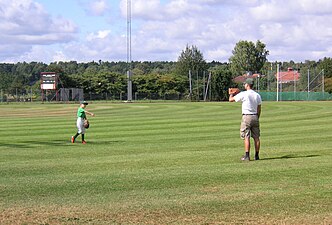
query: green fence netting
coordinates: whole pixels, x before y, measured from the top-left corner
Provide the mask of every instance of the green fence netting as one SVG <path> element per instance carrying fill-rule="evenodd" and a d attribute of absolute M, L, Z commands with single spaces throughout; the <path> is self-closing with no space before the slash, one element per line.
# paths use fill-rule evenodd
<path fill-rule="evenodd" d="M 332 94 L 325 92 L 279 92 L 278 100 L 281 101 L 323 101 L 332 100 Z M 263 101 L 277 101 L 277 92 L 258 92 L 261 96 Z"/>

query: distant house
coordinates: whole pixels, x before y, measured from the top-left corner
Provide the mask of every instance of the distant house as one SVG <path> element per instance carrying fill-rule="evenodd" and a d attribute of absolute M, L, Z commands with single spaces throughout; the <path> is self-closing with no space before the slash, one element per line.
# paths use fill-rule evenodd
<path fill-rule="evenodd" d="M 238 76 L 234 78 L 233 79 L 234 82 L 237 83 L 244 83 L 246 79 L 250 78 L 254 78 L 253 79 L 262 76 L 259 74 L 254 74 L 249 73 L 245 74 L 241 75 L 243 76 Z"/>
<path fill-rule="evenodd" d="M 299 79 L 301 75 L 297 70 L 293 70 L 293 68 L 287 68 L 289 69 L 285 72 L 279 72 L 279 79 L 278 78 L 278 73 L 275 74 L 276 79 L 278 79 L 279 81 L 279 83 L 290 83 L 299 81 Z"/>
<path fill-rule="evenodd" d="M 280 72 L 279 75 L 279 83 L 287 83 L 298 82 L 301 75 L 297 70 L 293 70 L 293 68 L 288 68 L 286 72 Z M 264 75 L 256 74 L 252 74 L 248 73 L 237 77 L 233 78 L 233 81 L 236 83 L 244 83 L 247 78 L 252 78 L 254 79 L 258 77 L 264 77 Z M 277 75 L 277 73 L 274 75 L 277 80 L 278 73 Z"/>

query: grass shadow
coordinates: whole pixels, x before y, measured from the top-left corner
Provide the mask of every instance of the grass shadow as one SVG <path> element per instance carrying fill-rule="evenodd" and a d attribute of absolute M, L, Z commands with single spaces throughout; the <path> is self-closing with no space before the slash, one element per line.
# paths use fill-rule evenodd
<path fill-rule="evenodd" d="M 58 140 L 40 141 L 36 140 L 32 140 L 30 141 L 23 141 L 19 143 L 0 143 L 0 146 L 3 146 L 9 148 L 23 149 L 25 148 L 27 149 L 36 148 L 39 146 L 67 146 L 70 141 Z"/>
<path fill-rule="evenodd" d="M 114 143 L 112 144 L 119 143 L 125 143 L 125 141 L 116 140 L 110 141 L 105 141 L 107 140 L 103 141 L 98 141 L 90 140 L 92 141 L 87 140 L 87 144 L 92 145 L 105 145 L 110 144 Z M 80 140 L 76 142 L 78 143 L 82 142 L 80 141 Z"/>
<path fill-rule="evenodd" d="M 263 158 L 259 160 L 276 160 L 287 159 L 302 158 L 307 158 L 318 157 L 322 155 L 285 155 L 283 156 L 277 157 L 273 157 Z"/>
<path fill-rule="evenodd" d="M 40 141 L 36 140 L 26 141 L 18 143 L 6 143 L 0 142 L 0 146 L 13 149 L 29 149 L 36 148 L 39 146 L 54 146 L 58 147 L 60 146 L 67 147 L 71 145 L 72 143 L 71 144 L 70 140 L 66 140 L 60 139 L 62 140 L 58 140 Z M 90 145 L 105 145 L 119 143 L 125 143 L 125 141 L 115 140 L 113 141 L 88 141 L 87 144 Z M 75 144 L 77 143 L 77 144 L 81 143 L 80 139 L 79 141 L 78 139 Z"/>
<path fill-rule="evenodd" d="M 16 144 L 8 143 L 0 143 L 0 146 L 3 146 L 9 148 L 23 149 L 26 148 L 33 148 L 33 146 L 27 145 L 29 144 L 21 143 L 14 143 Z"/>

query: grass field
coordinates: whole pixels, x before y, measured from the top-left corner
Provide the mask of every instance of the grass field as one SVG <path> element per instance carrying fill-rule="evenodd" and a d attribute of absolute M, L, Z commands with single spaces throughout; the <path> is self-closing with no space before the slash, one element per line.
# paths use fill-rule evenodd
<path fill-rule="evenodd" d="M 78 105 L 70 104 L 0 104 L 0 224 L 332 224 L 332 102 L 264 102 L 262 109 L 261 126 L 261 160 L 243 163 L 239 160 L 243 153 L 243 143 L 239 136 L 241 105 L 237 103 L 196 103 L 156 102 L 152 103 L 91 103 L 87 109 L 97 115 L 90 118 L 91 126 L 86 135 L 87 144 L 70 143 L 70 137 L 75 134 L 76 112 Z"/>

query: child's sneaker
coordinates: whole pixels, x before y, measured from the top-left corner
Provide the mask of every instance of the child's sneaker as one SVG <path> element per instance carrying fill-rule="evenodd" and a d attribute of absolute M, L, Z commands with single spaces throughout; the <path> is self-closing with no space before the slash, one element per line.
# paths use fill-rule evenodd
<path fill-rule="evenodd" d="M 82 141 L 82 144 L 86 144 L 86 141 Z"/>

